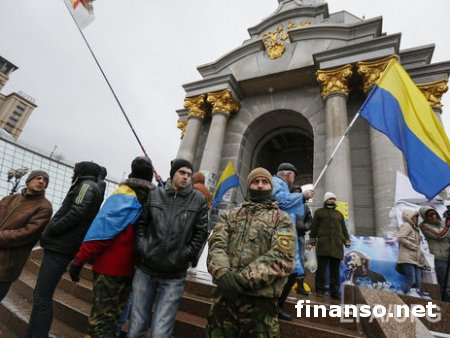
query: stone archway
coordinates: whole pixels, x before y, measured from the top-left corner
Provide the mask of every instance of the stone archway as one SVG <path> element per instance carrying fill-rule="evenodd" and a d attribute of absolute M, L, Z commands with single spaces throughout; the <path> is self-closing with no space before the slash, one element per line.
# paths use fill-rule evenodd
<path fill-rule="evenodd" d="M 243 140 L 239 154 L 239 172 L 241 177 L 246 177 L 251 169 L 260 166 L 265 167 L 274 175 L 279 164 L 283 162 L 291 162 L 299 168 L 300 172 L 296 182 L 300 184 L 312 183 L 313 178 L 314 144 L 314 136 L 312 127 L 308 120 L 301 114 L 295 111 L 289 110 L 278 110 L 269 112 L 259 117 L 252 122 L 244 133 Z"/>
<path fill-rule="evenodd" d="M 296 128 L 289 127 L 287 128 L 281 128 L 267 135 L 261 141 L 255 150 L 252 162 L 252 167 L 263 167 L 267 169 L 272 173 L 275 174 L 280 163 L 287 162 L 294 164 L 299 170 L 299 174 L 296 179 L 296 183 L 301 185 L 311 183 L 313 179 L 313 139 L 305 134 L 300 130 Z"/>

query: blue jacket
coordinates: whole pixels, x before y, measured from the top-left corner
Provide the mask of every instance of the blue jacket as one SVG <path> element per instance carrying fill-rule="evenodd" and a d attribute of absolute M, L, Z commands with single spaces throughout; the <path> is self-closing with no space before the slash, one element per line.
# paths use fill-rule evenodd
<path fill-rule="evenodd" d="M 290 216 L 293 223 L 296 224 L 296 215 L 304 215 L 304 199 L 302 193 L 291 193 L 287 184 L 283 179 L 275 175 L 273 177 L 274 186 L 273 187 L 273 193 L 279 205 L 280 209 L 287 212 Z M 300 276 L 304 275 L 304 271 L 300 254 L 297 237 L 299 236 L 296 232 L 296 262 L 295 267 L 293 273 L 296 273 Z"/>

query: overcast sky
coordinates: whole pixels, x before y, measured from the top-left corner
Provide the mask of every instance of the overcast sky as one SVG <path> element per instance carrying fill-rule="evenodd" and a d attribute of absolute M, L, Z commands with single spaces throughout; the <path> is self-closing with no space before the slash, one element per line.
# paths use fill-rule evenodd
<path fill-rule="evenodd" d="M 277 0 L 170 0 L 162 1 L 140 0 L 96 0 L 94 6 L 96 19 L 84 32 L 118 95 L 155 166 L 167 178 L 169 163 L 176 155 L 180 140 L 180 132 L 176 127 L 177 115 L 175 111 L 182 108 L 185 95 L 182 84 L 201 79 L 195 67 L 214 61 L 249 38 L 247 30 L 275 11 L 278 5 Z M 136 155 L 141 155 L 141 151 L 66 9 L 62 0 L 0 0 L 0 55 L 19 67 L 2 91 L 3 94 L 21 90 L 35 98 L 38 105 L 27 124 L 19 140 L 49 154 L 57 144 L 56 152 L 72 163 L 82 160 L 93 160 L 107 167 L 111 175 L 119 181 L 129 170 L 129 164 Z M 450 60 L 449 22 L 450 0 L 423 1 L 419 0 L 329 0 L 329 13 L 345 10 L 359 17 L 371 18 L 383 15 L 383 31 L 389 34 L 402 32 L 401 49 L 436 43 L 433 62 Z M 446 93 L 443 100 L 444 125 L 448 135 L 450 130 L 450 93 Z"/>

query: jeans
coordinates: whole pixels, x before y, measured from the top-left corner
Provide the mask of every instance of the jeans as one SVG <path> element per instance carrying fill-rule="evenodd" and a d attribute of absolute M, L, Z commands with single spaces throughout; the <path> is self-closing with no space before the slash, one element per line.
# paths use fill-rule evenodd
<path fill-rule="evenodd" d="M 435 260 L 435 268 L 438 281 L 439 284 L 441 289 L 442 300 L 448 302 L 450 301 L 450 269 L 447 271 L 447 267 L 448 263 L 447 261 L 437 260 Z M 445 283 L 445 276 L 447 272 L 447 280 L 446 286 Z"/>
<path fill-rule="evenodd" d="M 327 273 L 329 270 L 330 286 L 330 295 L 333 297 L 340 297 L 340 281 L 339 268 L 341 260 L 333 257 L 325 256 L 317 256 L 318 264 L 318 268 L 316 272 L 315 281 L 315 288 L 316 292 L 320 293 L 324 293 L 326 290 L 326 283 Z"/>
<path fill-rule="evenodd" d="M 116 327 L 116 337 L 119 337 L 122 331 L 122 329 L 128 318 L 130 313 L 132 297 L 131 290 L 128 297 L 127 303 L 120 316 Z"/>
<path fill-rule="evenodd" d="M 26 338 L 47 338 L 50 330 L 53 318 L 53 310 L 52 301 L 54 292 L 66 268 L 73 258 L 73 256 L 60 253 L 48 250 L 44 250 L 44 255 L 39 272 L 33 296 L 33 307 L 29 323 L 26 334 Z"/>
<path fill-rule="evenodd" d="M 169 279 L 154 277 L 137 268 L 132 285 L 132 299 L 130 323 L 128 334 L 128 338 L 144 338 L 148 327 L 149 315 L 151 312 L 154 304 L 151 329 L 151 337 L 164 338 L 170 338 L 173 330 L 178 309 L 184 290 L 185 282 L 185 278 L 177 279 Z"/>
<path fill-rule="evenodd" d="M 415 288 L 420 289 L 421 283 L 421 272 L 422 274 L 421 268 L 416 265 L 408 263 L 402 263 L 398 265 L 400 265 L 403 272 L 405 278 L 402 284 L 401 288 L 404 294 L 407 294 L 410 290 L 410 289 L 414 287 Z"/>
<path fill-rule="evenodd" d="M 6 295 L 9 290 L 12 283 L 13 282 L 7 281 L 0 281 L 0 301 L 2 301 Z"/>

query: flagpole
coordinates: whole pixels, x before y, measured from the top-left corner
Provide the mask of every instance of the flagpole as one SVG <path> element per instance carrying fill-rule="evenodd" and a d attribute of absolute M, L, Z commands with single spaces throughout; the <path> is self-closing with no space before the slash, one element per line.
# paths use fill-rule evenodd
<path fill-rule="evenodd" d="M 148 157 L 147 153 L 141 142 L 130 121 L 123 107 L 108 79 L 100 64 L 95 55 L 91 47 L 82 31 L 78 25 L 72 13 L 66 3 L 65 4 L 66 8 L 71 16 L 75 24 L 85 43 L 92 56 L 100 71 L 107 84 L 115 99 L 121 111 L 133 133 L 136 139 L 144 154 Z"/>
<path fill-rule="evenodd" d="M 77 23 L 75 19 L 66 2 L 64 3 L 78 30 L 84 41 L 94 60 L 101 73 L 109 88 L 121 111 L 127 122 L 129 126 L 139 145 L 145 156 L 149 157 L 133 126 L 126 113 L 121 103 L 114 90 L 100 64 L 85 36 L 80 28 Z M 154 168 L 154 174 L 158 175 L 157 172 Z"/>
<path fill-rule="evenodd" d="M 347 136 L 350 130 L 353 126 L 360 115 L 359 110 L 358 112 L 354 117 L 346 129 L 344 133 L 340 139 L 338 143 L 334 149 L 329 159 L 325 165 L 316 181 L 313 185 L 314 190 L 323 176 L 325 172 L 331 163 L 334 157 L 340 146 Z"/>

